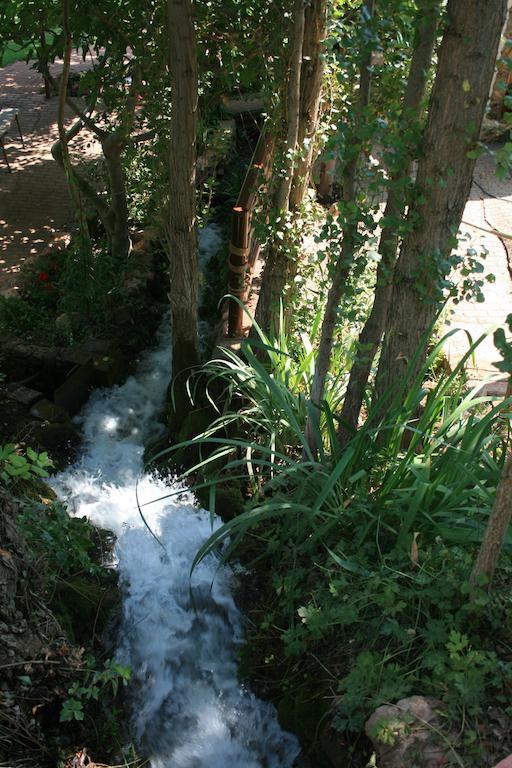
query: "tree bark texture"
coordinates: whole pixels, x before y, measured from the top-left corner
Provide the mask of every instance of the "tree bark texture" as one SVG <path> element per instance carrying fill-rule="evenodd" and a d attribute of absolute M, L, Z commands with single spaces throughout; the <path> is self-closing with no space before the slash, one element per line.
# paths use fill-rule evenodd
<path fill-rule="evenodd" d="M 376 397 L 397 392 L 404 381 L 408 364 L 417 353 L 417 362 L 413 375 L 419 369 L 426 344 L 425 336 L 429 327 L 433 323 L 442 299 L 440 282 L 449 272 L 448 259 L 457 241 L 456 237 L 471 185 L 475 160 L 467 155 L 477 142 L 496 61 L 499 40 L 507 7 L 507 0 L 449 0 L 445 30 L 440 48 L 437 71 L 430 103 L 424 142 L 424 154 L 419 162 L 417 178 L 417 197 L 410 207 L 408 219 L 414 227 L 404 238 L 396 267 L 380 362 L 376 382 Z"/>
<path fill-rule="evenodd" d="M 87 261 L 91 253 L 91 246 L 88 226 L 79 186 L 70 160 L 68 142 L 69 138 L 65 128 L 65 109 L 70 69 L 72 42 L 70 26 L 70 5 L 69 0 L 63 0 L 62 13 L 63 32 L 64 38 L 63 68 L 58 96 L 58 104 L 57 119 L 59 139 L 61 166 L 64 171 L 80 235 L 81 257 L 84 262 L 83 266 L 87 269 Z"/>
<path fill-rule="evenodd" d="M 198 274 L 196 232 L 196 144 L 198 97 L 198 80 L 196 42 L 193 17 L 192 0 L 168 0 L 168 13 L 172 110 L 169 166 L 170 176 L 169 245 L 170 275 L 170 290 L 169 294 L 172 319 L 172 343 L 173 375 L 178 378 L 177 389 L 184 385 L 184 372 L 199 361 L 197 308 L 198 300 Z"/>
<path fill-rule="evenodd" d="M 273 203 L 273 210 L 283 219 L 288 215 L 291 189 L 298 140 L 301 111 L 301 69 L 305 28 L 305 0 L 294 0 L 294 17 L 287 92 L 287 131 L 284 149 L 284 166 L 276 190 Z M 278 329 L 279 303 L 286 283 L 287 265 L 287 254 L 278 240 L 274 239 L 268 246 L 256 314 L 256 319 L 265 332 L 276 333 Z"/>
<path fill-rule="evenodd" d="M 126 143 L 126 136 L 124 131 L 120 129 L 112 132 L 102 142 L 102 148 L 109 181 L 110 193 L 110 207 L 107 230 L 112 254 L 115 260 L 122 264 L 126 259 L 130 250 L 130 243 L 128 221 L 128 209 L 126 191 L 126 177 L 122 161 Z"/>
<path fill-rule="evenodd" d="M 300 108 L 297 141 L 297 145 L 301 153 L 294 169 L 290 193 L 290 209 L 295 210 L 300 206 L 308 187 L 316 151 L 315 138 L 319 122 L 324 72 L 324 65 L 323 50 L 326 32 L 327 0 L 311 0 L 305 11 L 304 33 L 300 82 Z"/>
<path fill-rule="evenodd" d="M 300 214 L 300 209 L 309 185 L 313 166 L 318 152 L 316 136 L 320 121 L 324 71 L 325 70 L 323 52 L 326 34 L 327 0 L 313 0 L 306 8 L 301 80 L 300 117 L 297 145 L 300 153 L 295 166 L 289 198 L 289 208 L 295 220 Z M 289 327 L 293 310 L 294 288 L 299 262 L 298 257 L 286 259 L 284 283 L 282 287 L 283 293 L 287 285 L 284 301 L 286 327 Z"/>
<path fill-rule="evenodd" d="M 512 454 L 509 454 L 506 461 L 498 487 L 496 497 L 480 549 L 471 574 L 471 582 L 476 585 L 481 578 L 485 577 L 488 587 L 490 587 L 498 560 L 505 538 L 512 516 Z"/>
<path fill-rule="evenodd" d="M 391 176 L 378 249 L 381 259 L 378 266 L 376 284 L 372 308 L 359 337 L 356 355 L 352 367 L 340 417 L 339 438 L 343 447 L 356 429 L 361 408 L 372 365 L 381 341 L 392 291 L 392 277 L 396 259 L 399 237 L 399 228 L 403 218 L 406 204 L 403 181 L 410 173 L 411 163 L 418 149 L 410 143 L 405 148 L 401 162 Z M 418 6 L 416 38 L 403 99 L 402 111 L 397 130 L 404 133 L 419 124 L 436 36 L 439 0 L 422 0 Z"/>
<path fill-rule="evenodd" d="M 319 409 L 323 396 L 326 378 L 329 368 L 340 301 L 345 289 L 348 276 L 351 269 L 355 252 L 355 244 L 359 222 L 358 216 L 352 216 L 347 219 L 343 229 L 343 241 L 340 255 L 334 266 L 323 319 L 310 396 L 313 406 Z M 344 204 L 353 201 L 356 195 L 356 175 L 362 147 L 359 135 L 370 98 L 371 78 L 371 51 L 365 51 L 362 56 L 359 80 L 359 88 L 352 132 L 342 176 L 342 190 Z M 305 429 L 305 440 L 313 456 L 317 455 L 318 448 L 316 444 L 314 424 L 308 416 Z M 367 20 L 372 18 L 374 10 L 374 0 L 366 0 L 365 5 L 365 13 Z"/>

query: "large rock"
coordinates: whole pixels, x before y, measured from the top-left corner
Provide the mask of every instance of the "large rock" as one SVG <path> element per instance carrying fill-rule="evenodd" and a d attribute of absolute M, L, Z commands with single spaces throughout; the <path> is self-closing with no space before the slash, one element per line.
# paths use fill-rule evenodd
<path fill-rule="evenodd" d="M 443 707 L 442 701 L 429 697 L 412 696 L 401 700 L 393 705 L 382 705 L 371 715 L 365 726 L 365 730 L 375 749 L 379 768 L 440 768 L 448 764 L 446 743 L 439 738 L 440 721 L 439 712 Z"/>
<path fill-rule="evenodd" d="M 512 768 L 512 755 L 510 755 L 498 763 L 495 767 L 496 768 Z"/>

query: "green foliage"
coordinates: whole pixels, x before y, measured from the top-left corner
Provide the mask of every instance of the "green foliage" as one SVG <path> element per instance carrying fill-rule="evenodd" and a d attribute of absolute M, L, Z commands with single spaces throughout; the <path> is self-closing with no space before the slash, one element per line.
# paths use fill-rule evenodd
<path fill-rule="evenodd" d="M 229 428 L 234 424 L 247 426 L 251 431 L 257 443 L 279 452 L 286 451 L 296 443 L 297 435 L 301 433 L 305 424 L 308 405 L 308 395 L 313 377 L 315 361 L 315 343 L 320 332 L 321 312 L 317 310 L 309 334 L 300 331 L 299 340 L 293 341 L 285 334 L 283 314 L 281 310 L 279 335 L 276 344 L 254 323 L 259 339 L 243 344 L 243 357 L 229 350 L 223 350 L 222 356 L 212 359 L 203 370 L 194 376 L 192 392 L 198 392 L 204 385 L 208 399 L 220 416 L 211 426 L 207 434 L 213 435 Z M 343 376 L 334 374 L 329 379 L 327 402 L 333 410 L 338 407 L 343 393 Z M 344 351 L 340 348 L 339 353 L 332 356 L 338 370 L 343 370 L 346 362 Z M 219 413 L 218 402 L 225 404 L 223 413 Z M 217 392 L 219 386 L 222 390 L 221 396 Z"/>
<path fill-rule="evenodd" d="M 28 59 L 26 57 L 33 58 L 35 51 L 31 44 L 23 45 L 18 44 L 13 41 L 7 41 L 2 44 L 0 51 L 0 67 L 5 67 L 17 61 L 22 61 Z"/>
<path fill-rule="evenodd" d="M 124 306 L 135 307 L 134 300 L 123 293 L 123 282 L 126 276 L 126 268 L 120 266 L 113 258 L 107 246 L 101 241 L 93 248 L 92 259 L 84 259 L 76 242 L 72 240 L 68 247 L 49 256 L 41 256 L 22 269 L 20 284 L 20 297 L 0 297 L 0 330 L 22 336 L 26 339 L 47 344 L 72 344 L 87 335 L 101 334 L 112 329 L 112 316 Z"/>
<path fill-rule="evenodd" d="M 421 382 L 438 354 L 442 342 L 433 349 L 400 407 L 387 403 L 385 397 L 373 407 L 364 426 L 354 437 L 342 454 L 337 443 L 335 417 L 327 401 L 322 407 L 320 420 L 315 419 L 321 453 L 319 465 L 312 461 L 303 437 L 305 417 L 311 407 L 302 388 L 311 374 L 313 351 L 300 360 L 270 347 L 267 351 L 274 364 L 268 371 L 247 345 L 245 366 L 236 356 L 207 364 L 213 382 L 221 378 L 228 384 L 230 397 L 242 398 L 248 405 L 235 412 L 229 410 L 198 440 L 221 445 L 217 452 L 226 455 L 242 444 L 249 459 L 230 460 L 228 468 L 238 473 L 246 468 L 261 490 L 256 507 L 218 531 L 217 539 L 240 533 L 254 521 L 282 514 L 284 509 L 292 515 L 311 504 L 310 512 L 302 517 L 301 529 L 317 528 L 319 523 L 337 519 L 340 509 L 345 509 L 343 524 L 345 532 L 351 531 L 360 547 L 376 535 L 383 552 L 397 546 L 407 550 L 413 531 L 432 530 L 455 541 L 478 541 L 486 512 L 490 509 L 503 457 L 499 429 L 503 406 L 492 406 L 490 397 L 480 397 L 477 388 L 465 394 L 460 371 L 472 348 L 452 374 L 442 376 L 430 391 L 424 391 Z M 215 438 L 214 434 L 237 422 L 254 437 L 248 442 Z M 333 386 L 330 394 L 333 406 L 339 403 L 342 391 Z M 297 451 L 306 450 L 306 461 L 297 464 Z M 217 455 L 215 451 L 207 461 L 215 462 Z M 482 415 L 481 410 L 487 403 L 491 407 Z M 454 518 L 460 522 L 457 528 L 452 528 Z"/>
<path fill-rule="evenodd" d="M 28 340 L 38 336 L 44 336 L 47 340 L 51 341 L 54 336 L 55 331 L 50 312 L 46 309 L 34 306 L 28 301 L 12 297 L 0 296 L 0 327 L 4 333 L 9 332 L 24 335 Z"/>
<path fill-rule="evenodd" d="M 512 376 L 512 345 L 508 339 L 503 328 L 499 328 L 494 333 L 494 342 L 496 347 L 501 354 L 502 360 L 495 363 L 496 368 Z M 512 314 L 509 314 L 506 321 L 510 332 L 512 332 Z"/>
<path fill-rule="evenodd" d="M 68 696 L 63 703 L 60 716 L 60 722 L 68 722 L 73 720 L 80 721 L 84 719 L 87 706 L 92 702 L 98 702 L 101 697 L 111 694 L 115 697 L 118 692 L 120 684 L 126 687 L 131 677 L 131 671 L 130 667 L 120 664 L 112 658 L 104 662 L 103 669 L 99 670 L 92 668 L 85 669 L 82 680 L 74 682 L 67 692 Z M 94 659 L 89 659 L 89 665 L 94 664 Z"/>
<path fill-rule="evenodd" d="M 84 518 L 72 517 L 63 504 L 57 501 L 37 502 L 30 499 L 21 503 L 21 513 L 19 519 L 20 528 L 37 557 L 43 557 L 48 566 L 47 577 L 51 582 L 83 573 L 93 576 L 102 576 L 103 568 L 96 564 L 94 556 L 99 542 L 97 530 Z"/>
<path fill-rule="evenodd" d="M 457 746 L 478 761 L 486 747 L 473 739 L 477 718 L 482 717 L 491 703 L 500 702 L 505 718 L 512 715 L 506 699 L 512 675 L 512 664 L 501 655 L 490 627 L 506 627 L 512 616 L 512 603 L 506 585 L 512 574 L 505 564 L 499 597 L 484 595 L 468 601 L 470 567 L 492 505 L 504 457 L 511 399 L 497 405 L 474 389 L 466 392 L 462 368 L 481 338 L 451 374 L 443 373 L 425 389 L 422 384 L 445 340 L 434 346 L 416 378 L 403 381 L 403 392 L 390 402 L 388 394 L 368 409 L 367 420 L 342 451 L 337 443 L 335 410 L 342 396 L 342 386 L 328 389 L 330 399 L 315 418 L 320 455 L 314 462 L 303 436 L 305 415 L 313 410 L 307 395 L 314 352 L 280 339 L 284 350 L 262 337 L 266 344 L 247 343 L 239 356 L 232 353 L 205 366 L 211 398 L 223 387 L 227 407 L 210 429 L 190 442 L 205 453 L 190 472 L 199 477 L 198 486 L 209 489 L 210 509 L 216 511 L 216 484 L 238 478 L 248 495 L 245 511 L 219 528 L 197 554 L 194 565 L 214 551 L 225 561 L 234 555 L 252 563 L 269 563 L 263 579 L 264 603 L 254 612 L 250 653 L 261 659 L 281 657 L 278 689 L 315 697 L 318 676 L 329 675 L 336 698 L 336 723 L 340 729 L 358 731 L 375 706 L 418 692 L 438 696 L 445 702 L 450 722 L 465 723 Z M 303 672 L 303 691 L 294 674 L 297 664 Z"/>
<path fill-rule="evenodd" d="M 84 332 L 101 331 L 108 326 L 110 313 L 116 302 L 118 307 L 121 302 L 119 293 L 125 269 L 117 263 L 103 242 L 94 251 L 91 261 L 84 261 L 77 246 L 72 243 L 63 255 L 58 284 L 59 298 L 58 311 L 68 315 L 71 334 L 79 338 Z"/>
<path fill-rule="evenodd" d="M 53 462 L 49 458 L 47 452 L 38 453 L 28 446 L 24 454 L 20 452 L 15 444 L 10 443 L 0 446 L 0 478 L 4 484 L 11 485 L 18 481 L 28 481 L 35 478 L 44 478 L 48 477 L 48 469 L 53 466 Z"/>

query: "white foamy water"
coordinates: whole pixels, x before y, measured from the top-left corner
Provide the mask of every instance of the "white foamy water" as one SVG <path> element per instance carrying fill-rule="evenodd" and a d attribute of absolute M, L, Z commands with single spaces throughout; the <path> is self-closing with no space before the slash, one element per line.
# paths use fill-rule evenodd
<path fill-rule="evenodd" d="M 211 555 L 196 568 L 190 584 L 190 567 L 197 550 L 213 531 L 209 512 L 198 508 L 191 493 L 183 489 L 180 494 L 146 505 L 179 488 L 143 471 L 143 445 L 163 430 L 158 422 L 170 377 L 170 333 L 163 327 L 156 348 L 143 355 L 136 373 L 121 386 L 94 392 L 79 418 L 83 431 L 83 446 L 78 462 L 53 478 L 52 485 L 73 512 L 117 533 L 115 553 L 122 592 L 122 623 L 119 635 L 119 658 L 132 667 L 133 728 L 136 740 L 153 768 L 291 768 L 300 749 L 294 737 L 279 728 L 274 707 L 259 700 L 238 682 L 236 656 L 243 639 L 243 620 L 233 600 L 233 578 L 229 568 L 218 569 L 218 561 Z M 208 257 L 208 249 L 219 247 L 216 237 L 204 235 L 200 240 L 203 260 Z M 162 544 L 156 541 L 144 524 L 137 507 L 137 495 L 148 524 Z"/>

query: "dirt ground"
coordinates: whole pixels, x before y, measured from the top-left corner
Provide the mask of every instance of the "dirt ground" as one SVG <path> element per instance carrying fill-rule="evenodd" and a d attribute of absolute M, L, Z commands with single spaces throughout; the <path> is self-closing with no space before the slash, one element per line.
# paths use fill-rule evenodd
<path fill-rule="evenodd" d="M 5 139 L 5 147 L 12 173 L 8 172 L 6 165 L 0 157 L 0 293 L 9 295 L 15 292 L 19 269 L 30 258 L 47 249 L 50 243 L 67 238 L 73 225 L 73 214 L 63 172 L 51 156 L 51 146 L 58 137 L 56 97 L 45 99 L 41 75 L 24 62 L 18 62 L 0 70 L 0 108 L 17 108 L 25 147 L 23 148 L 15 124 Z M 76 161 L 87 161 L 99 155 L 99 145 L 90 132 L 83 130 L 71 144 L 72 158 Z M 91 64 L 75 53 L 72 59 L 72 72 L 88 68 Z M 58 74 L 62 66 L 57 63 L 52 66 L 53 75 Z M 73 123 L 72 112 L 68 108 L 69 124 Z"/>

